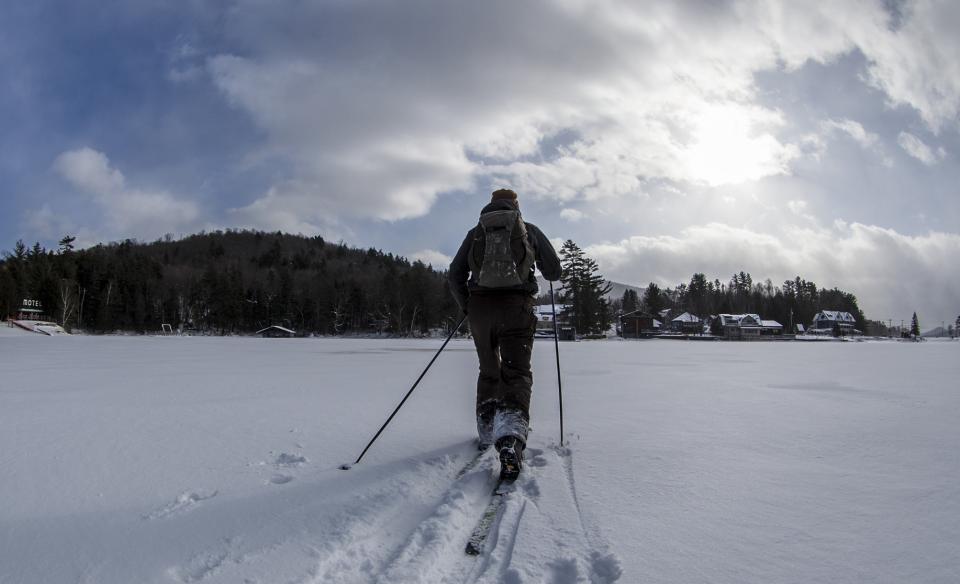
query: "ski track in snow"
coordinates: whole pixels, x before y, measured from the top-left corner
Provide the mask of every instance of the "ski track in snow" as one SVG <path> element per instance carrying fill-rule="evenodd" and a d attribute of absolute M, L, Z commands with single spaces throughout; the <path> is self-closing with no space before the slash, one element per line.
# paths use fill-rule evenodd
<path fill-rule="evenodd" d="M 491 461 L 482 462 L 459 479 L 456 474 L 472 456 L 447 455 L 420 462 L 354 494 L 347 494 L 339 504 L 325 506 L 326 513 L 310 514 L 303 527 L 292 532 L 288 529 L 280 541 L 269 540 L 258 545 L 244 545 L 241 537 L 228 538 L 209 548 L 199 551 L 180 564 L 169 568 L 166 575 L 178 582 L 241 582 L 247 584 L 280 582 L 302 584 L 321 582 L 359 583 L 397 581 L 419 582 L 424 568 L 421 558 L 429 556 L 440 565 L 448 554 L 462 555 L 462 550 L 446 549 L 446 541 L 455 529 L 449 522 L 450 518 L 470 515 L 464 510 L 485 495 L 487 477 L 491 476 Z M 278 517 L 273 523 L 289 522 L 286 517 Z M 387 572 L 396 574 L 397 580 L 386 578 Z"/>
<path fill-rule="evenodd" d="M 499 466 L 494 452 L 490 449 L 461 477 L 457 472 L 473 458 L 469 453 L 421 462 L 345 499 L 338 511 L 310 519 L 318 524 L 314 530 L 303 530 L 259 549 L 245 549 L 241 537 L 227 538 L 168 570 L 169 577 L 180 582 L 222 582 L 271 583 L 271 566 L 284 574 L 282 582 L 309 584 L 332 582 L 352 584 L 395 583 L 542 584 L 609 584 L 620 580 L 620 563 L 596 530 L 591 530 L 578 505 L 571 450 L 553 447 L 541 449 L 531 446 L 527 451 L 524 471 L 504 499 L 480 556 L 469 556 L 463 551 L 472 530 L 490 499 Z"/>
<path fill-rule="evenodd" d="M 519 584 L 534 583 L 561 584 L 587 582 L 594 584 L 608 584 L 618 581 L 622 573 L 618 557 L 608 551 L 609 547 L 596 530 L 590 529 L 579 506 L 573 471 L 572 451 L 567 448 L 551 447 L 545 450 L 528 449 L 525 468 L 513 491 L 506 495 L 499 517 L 489 536 L 484 553 L 476 561 L 465 581 L 474 584 L 491 584 L 496 583 Z M 550 534 L 550 540 L 544 539 L 544 534 Z"/>

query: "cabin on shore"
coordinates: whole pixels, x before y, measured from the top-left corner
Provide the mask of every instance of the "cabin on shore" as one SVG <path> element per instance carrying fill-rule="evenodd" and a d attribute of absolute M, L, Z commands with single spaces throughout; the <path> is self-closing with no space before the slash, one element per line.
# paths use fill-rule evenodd
<path fill-rule="evenodd" d="M 701 318 L 688 312 L 685 312 L 670 320 L 670 327 L 672 331 L 687 334 L 703 334 L 703 322 Z"/>
<path fill-rule="evenodd" d="M 638 338 L 646 336 L 650 336 L 661 332 L 661 323 L 650 313 L 641 310 L 637 310 L 620 316 L 620 332 L 622 337 L 627 338 Z"/>
<path fill-rule="evenodd" d="M 256 334 L 264 338 L 292 338 L 296 336 L 296 332 L 290 329 L 277 325 L 273 325 L 260 330 Z"/>

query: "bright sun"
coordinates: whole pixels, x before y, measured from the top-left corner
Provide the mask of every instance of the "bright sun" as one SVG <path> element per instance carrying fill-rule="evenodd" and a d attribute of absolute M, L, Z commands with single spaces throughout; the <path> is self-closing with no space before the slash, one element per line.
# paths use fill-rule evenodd
<path fill-rule="evenodd" d="M 797 155 L 795 146 L 782 144 L 764 128 L 783 124 L 779 113 L 752 106 L 735 103 L 705 105 L 693 119 L 693 139 L 682 152 L 687 175 L 711 186 L 740 183 L 786 172 L 789 161 Z"/>

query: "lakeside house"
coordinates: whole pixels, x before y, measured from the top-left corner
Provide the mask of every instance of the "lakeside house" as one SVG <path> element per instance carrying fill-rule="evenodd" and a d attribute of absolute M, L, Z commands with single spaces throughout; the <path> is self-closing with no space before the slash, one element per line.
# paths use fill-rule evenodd
<path fill-rule="evenodd" d="M 838 334 L 842 336 L 854 334 L 861 334 L 861 332 L 855 328 L 856 321 L 852 314 L 848 312 L 828 310 L 822 310 L 814 316 L 808 333 L 825 335 L 832 334 Z"/>
<path fill-rule="evenodd" d="M 542 337 L 554 337 L 554 308 L 552 304 L 542 304 L 535 307 L 535 313 L 537 320 L 535 335 Z M 559 332 L 559 340 L 576 340 L 576 329 L 571 325 L 569 319 L 563 315 L 571 308 L 567 305 L 561 305 L 556 305 L 557 325 L 557 329 Z"/>
<path fill-rule="evenodd" d="M 620 333 L 623 338 L 637 338 L 659 334 L 662 329 L 662 323 L 651 314 L 642 310 L 637 310 L 620 316 Z"/>
<path fill-rule="evenodd" d="M 703 334 L 703 320 L 699 317 L 688 312 L 685 312 L 670 320 L 670 327 L 672 331 L 687 334 Z"/>
<path fill-rule="evenodd" d="M 761 321 L 761 335 L 782 335 L 784 328 L 782 324 L 775 320 L 769 320 L 765 319 Z"/>
<path fill-rule="evenodd" d="M 754 340 L 766 336 L 778 336 L 783 334 L 783 325 L 776 320 L 764 320 L 757 314 L 719 314 L 717 320 L 721 335 L 725 338 L 739 340 Z"/>
<path fill-rule="evenodd" d="M 718 320 L 722 336 L 728 339 L 746 340 L 760 337 L 762 325 L 762 321 L 759 315 L 755 314 L 718 314 Z"/>

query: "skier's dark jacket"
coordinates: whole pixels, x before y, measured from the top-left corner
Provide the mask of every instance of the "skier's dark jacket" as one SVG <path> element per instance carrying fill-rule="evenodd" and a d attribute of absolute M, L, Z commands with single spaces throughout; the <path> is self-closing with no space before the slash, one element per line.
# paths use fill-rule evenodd
<path fill-rule="evenodd" d="M 448 277 L 451 291 L 456 301 L 462 310 L 466 311 L 469 294 L 523 294 L 535 296 L 539 289 L 533 269 L 527 282 L 519 286 L 492 290 L 479 288 L 476 281 L 476 274 L 471 274 L 468 259 L 476 227 L 473 227 L 467 234 L 449 268 Z M 562 270 L 559 258 L 550 242 L 539 228 L 529 222 L 525 222 L 529 240 L 535 254 L 536 264 L 544 278 L 551 281 L 559 280 Z M 514 210 L 518 207 L 510 200 L 495 200 L 482 208 L 481 215 L 490 212 L 504 210 Z"/>

